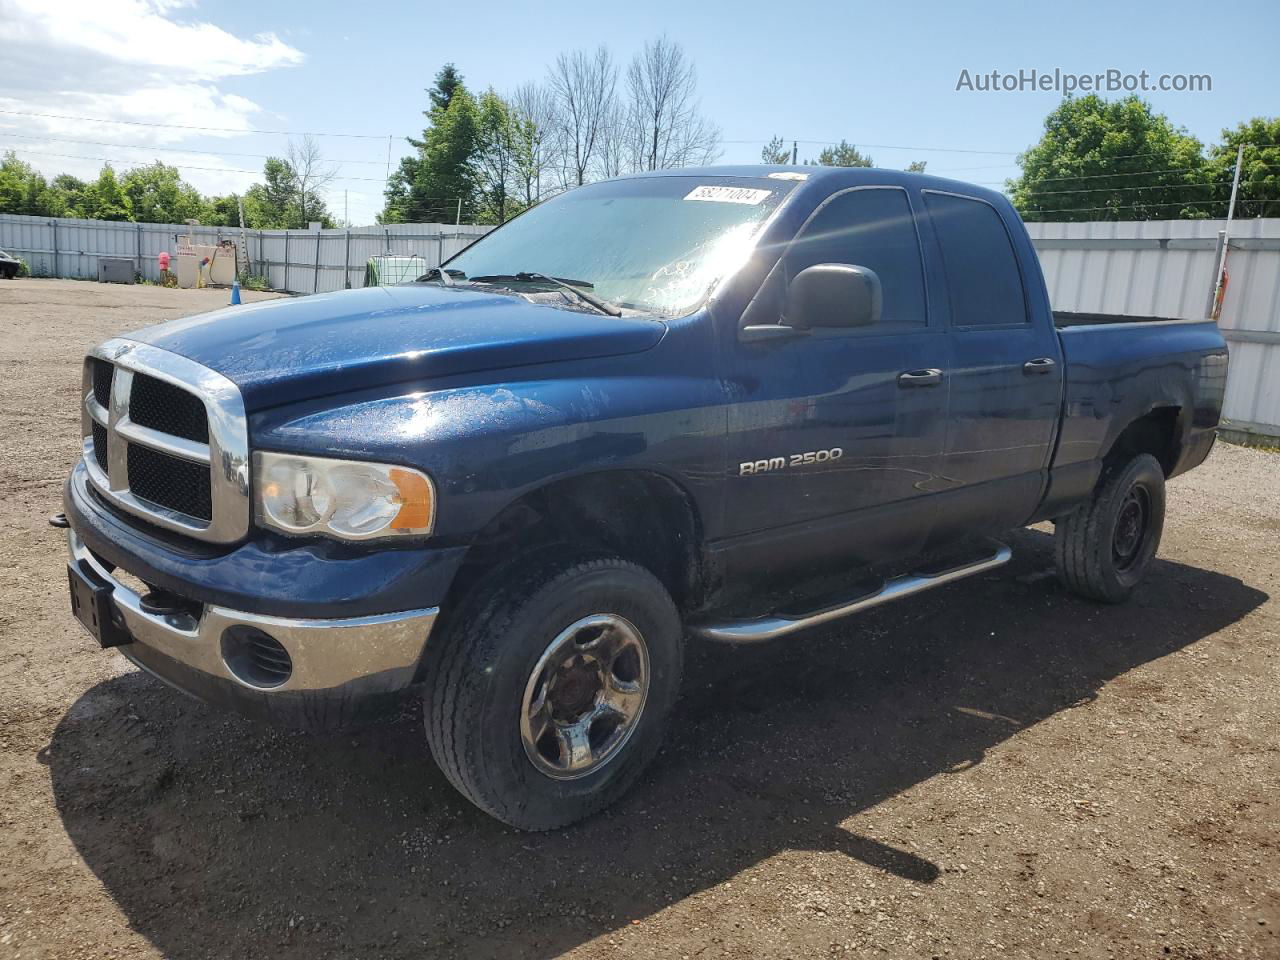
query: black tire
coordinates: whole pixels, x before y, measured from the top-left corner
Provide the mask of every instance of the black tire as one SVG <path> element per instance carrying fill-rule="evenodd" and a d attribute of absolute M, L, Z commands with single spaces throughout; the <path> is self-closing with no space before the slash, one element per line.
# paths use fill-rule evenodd
<path fill-rule="evenodd" d="M 1158 461 L 1150 454 L 1141 454 L 1128 461 L 1106 468 L 1089 502 L 1071 514 L 1055 521 L 1056 566 L 1061 583 L 1073 593 L 1102 602 L 1117 603 L 1126 600 L 1143 577 L 1158 549 L 1164 521 L 1166 500 L 1164 473 Z"/>
<path fill-rule="evenodd" d="M 15 279 L 17 272 L 17 268 L 13 266 L 7 265 L 0 268 L 0 275 L 5 279 Z"/>
<path fill-rule="evenodd" d="M 678 612 L 663 585 L 645 569 L 616 557 L 585 559 L 541 556 L 515 562 L 479 581 L 440 635 L 429 642 L 427 688 L 423 715 L 432 756 L 453 785 L 481 810 L 518 829 L 538 831 L 564 826 L 603 809 L 628 789 L 659 750 L 667 717 L 678 695 L 683 658 L 683 634 Z M 530 677 L 549 648 L 568 626 L 597 613 L 623 618 L 639 632 L 647 649 L 647 692 L 628 735 L 606 762 L 575 779 L 555 779 L 536 767 L 522 740 L 522 720 Z"/>

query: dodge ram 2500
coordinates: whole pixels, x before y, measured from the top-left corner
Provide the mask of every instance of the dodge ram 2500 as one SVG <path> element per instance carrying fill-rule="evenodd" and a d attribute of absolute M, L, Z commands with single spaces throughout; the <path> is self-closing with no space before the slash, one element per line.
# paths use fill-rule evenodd
<path fill-rule="evenodd" d="M 1125 600 L 1148 570 L 1162 533 L 1166 479 L 1200 464 L 1214 443 L 1229 358 L 1213 322 L 1052 314 L 1036 254 L 1016 212 L 1002 194 L 952 181 L 889 170 L 758 166 L 647 173 L 584 186 L 530 209 L 411 284 L 255 303 L 150 327 L 92 348 L 83 364 L 82 456 L 65 485 L 73 610 L 98 641 L 178 689 L 246 711 L 313 724 L 343 723 L 389 695 L 420 690 L 430 750 L 453 784 L 484 811 L 523 829 L 550 829 L 597 811 L 627 788 L 654 755 L 678 691 L 686 636 L 740 644 L 801 635 L 809 627 L 998 566 L 1010 550 L 990 536 L 1040 521 L 1054 521 L 1058 572 L 1067 589 L 1104 603 Z"/>

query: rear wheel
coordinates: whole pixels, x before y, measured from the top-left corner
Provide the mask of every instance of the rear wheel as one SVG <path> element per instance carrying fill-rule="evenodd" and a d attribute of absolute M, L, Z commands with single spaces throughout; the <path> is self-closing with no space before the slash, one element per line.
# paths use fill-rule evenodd
<path fill-rule="evenodd" d="M 615 556 L 588 560 L 542 558 L 509 566 L 480 582 L 445 630 L 429 659 L 429 687 L 424 712 L 429 743 L 436 761 L 454 786 L 481 809 L 514 827 L 542 831 L 565 825 L 604 808 L 630 786 L 659 749 L 666 717 L 677 696 L 682 664 L 682 631 L 677 611 L 663 585 L 647 571 Z"/>
<path fill-rule="evenodd" d="M 1157 460 L 1149 454 L 1141 454 L 1124 464 L 1116 465 L 1105 471 L 1089 503 L 1055 522 L 1056 560 L 1059 579 L 1072 592 L 1096 600 L 1115 603 L 1127 599 L 1144 575 L 1156 553 L 1162 533 L 1165 510 L 1164 473 Z"/>

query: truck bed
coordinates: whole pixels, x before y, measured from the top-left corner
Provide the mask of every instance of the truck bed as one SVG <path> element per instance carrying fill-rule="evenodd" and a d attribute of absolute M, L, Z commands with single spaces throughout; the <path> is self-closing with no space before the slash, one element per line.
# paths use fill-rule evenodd
<path fill-rule="evenodd" d="M 1074 326 L 1131 323 L 1167 323 L 1190 322 L 1176 318 L 1134 315 L 1063 311 L 1053 311 L 1053 318 L 1055 326 L 1060 329 Z"/>

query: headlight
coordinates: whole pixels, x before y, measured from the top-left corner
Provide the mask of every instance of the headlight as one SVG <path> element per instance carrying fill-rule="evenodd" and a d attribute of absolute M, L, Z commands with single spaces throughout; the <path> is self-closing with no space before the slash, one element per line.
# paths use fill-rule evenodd
<path fill-rule="evenodd" d="M 435 510 L 434 487 L 429 477 L 419 471 L 399 466 L 264 452 L 254 454 L 258 523 L 292 535 L 314 534 L 352 540 L 401 535 L 424 535 L 432 532 Z"/>

